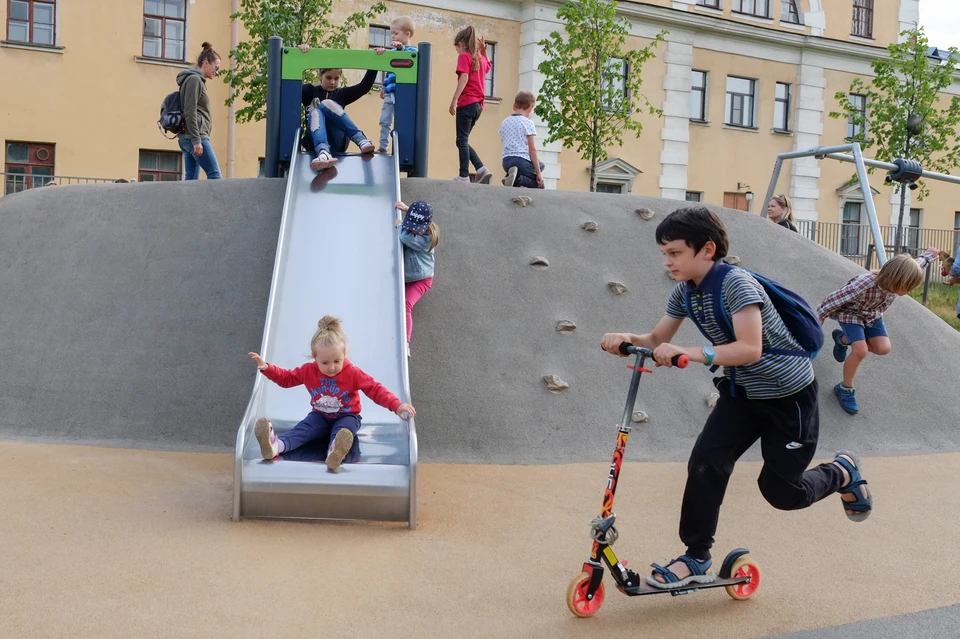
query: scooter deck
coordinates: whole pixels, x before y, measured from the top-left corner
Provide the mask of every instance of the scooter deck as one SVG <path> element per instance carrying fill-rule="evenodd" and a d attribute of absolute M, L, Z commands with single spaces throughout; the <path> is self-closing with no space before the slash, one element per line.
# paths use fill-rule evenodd
<path fill-rule="evenodd" d="M 746 577 L 722 579 L 718 577 L 714 582 L 691 584 L 683 587 L 670 589 L 660 589 L 650 585 L 644 579 L 639 585 L 627 588 L 624 588 L 618 585 L 617 589 L 630 596 L 634 596 L 669 593 L 674 595 L 691 594 L 699 589 L 716 588 L 746 583 L 751 580 Z"/>

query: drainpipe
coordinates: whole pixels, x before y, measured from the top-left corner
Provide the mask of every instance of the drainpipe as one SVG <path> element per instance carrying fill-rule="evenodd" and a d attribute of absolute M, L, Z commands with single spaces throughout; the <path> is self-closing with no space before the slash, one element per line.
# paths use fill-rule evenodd
<path fill-rule="evenodd" d="M 234 102 L 228 109 L 227 138 L 227 150 L 226 173 L 227 178 L 234 178 L 234 170 L 236 118 L 236 106 Z M 232 51 L 236 49 L 239 43 L 239 24 L 236 19 L 231 22 L 231 35 L 230 50 Z M 238 13 L 240 9 L 240 0 L 231 0 L 231 15 Z M 234 96 L 235 91 L 233 87 L 230 88 L 230 97 Z M 231 69 L 235 68 L 235 61 L 231 58 Z"/>

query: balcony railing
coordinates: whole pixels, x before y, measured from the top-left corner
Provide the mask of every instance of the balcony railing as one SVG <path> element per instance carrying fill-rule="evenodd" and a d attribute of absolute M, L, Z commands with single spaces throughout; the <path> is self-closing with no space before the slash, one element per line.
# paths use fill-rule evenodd
<path fill-rule="evenodd" d="M 44 187 L 52 184 L 59 185 L 105 183 L 115 183 L 116 179 L 81 177 L 66 176 L 28 175 L 17 173 L 2 173 L 4 185 L 2 195 L 8 195 L 30 189 Z"/>

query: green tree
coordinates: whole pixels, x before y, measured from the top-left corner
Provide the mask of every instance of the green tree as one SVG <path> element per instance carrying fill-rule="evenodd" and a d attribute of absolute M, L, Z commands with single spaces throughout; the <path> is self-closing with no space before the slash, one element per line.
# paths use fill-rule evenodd
<path fill-rule="evenodd" d="M 557 15 L 565 23 L 564 34 L 554 32 L 538 43 L 546 58 L 537 68 L 545 77 L 537 100 L 536 113 L 550 129 L 546 144 L 559 140 L 565 148 L 575 148 L 583 160 L 590 160 L 590 192 L 596 191 L 596 164 L 608 157 L 607 148 L 615 144 L 622 147 L 624 130 L 634 131 L 638 138 L 642 131 L 642 123 L 633 117 L 635 110 L 644 109 L 659 117 L 663 111 L 654 107 L 640 91 L 642 65 L 654 56 L 654 49 L 667 33 L 662 30 L 649 45 L 639 50 L 625 50 L 626 37 L 629 33 L 630 22 L 617 14 L 618 3 L 599 0 L 581 0 L 562 4 Z"/>
<path fill-rule="evenodd" d="M 350 34 L 364 27 L 387 8 L 383 2 L 378 2 L 365 11 L 353 12 L 341 22 L 331 20 L 337 0 L 241 0 L 241 10 L 231 16 L 232 20 L 240 20 L 250 36 L 229 53 L 235 64 L 224 76 L 224 82 L 234 90 L 226 102 L 228 107 L 240 98 L 246 105 L 236 111 L 236 120 L 240 122 L 259 121 L 265 117 L 268 39 L 272 36 L 280 36 L 286 46 L 307 44 L 313 47 L 336 48 L 348 48 Z"/>
<path fill-rule="evenodd" d="M 960 165 L 960 148 L 957 137 L 957 127 L 960 122 L 960 97 L 954 96 L 945 104 L 941 103 L 940 92 L 951 86 L 960 56 L 957 47 L 950 47 L 947 60 L 930 59 L 928 41 L 922 27 L 902 31 L 903 42 L 888 46 L 889 56 L 875 60 L 872 65 L 875 76 L 868 85 L 858 77 L 851 82 L 849 93 L 839 92 L 835 95 L 841 111 L 830 112 L 830 118 L 848 118 L 858 130 L 865 132 L 865 139 L 859 140 L 864 149 L 874 148 L 874 158 L 887 163 L 899 158 L 918 161 L 927 170 L 945 173 Z M 900 184 L 900 207 L 895 251 L 899 252 L 903 247 L 906 185 Z M 866 95 L 866 114 L 850 101 L 849 94 Z M 929 194 L 929 188 L 920 180 L 916 193 L 919 201 Z"/>

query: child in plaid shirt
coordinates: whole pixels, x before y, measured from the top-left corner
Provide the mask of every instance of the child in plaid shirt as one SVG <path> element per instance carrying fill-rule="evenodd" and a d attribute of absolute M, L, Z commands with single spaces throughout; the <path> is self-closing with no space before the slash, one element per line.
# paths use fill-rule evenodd
<path fill-rule="evenodd" d="M 835 386 L 834 391 L 844 411 L 852 415 L 859 411 L 854 388 L 854 379 L 859 367 L 869 352 L 879 355 L 887 355 L 891 347 L 882 316 L 898 296 L 906 295 L 922 283 L 924 269 L 937 258 L 938 249 L 932 247 L 915 260 L 904 254 L 895 256 L 886 262 L 877 274 L 867 273 L 853 278 L 843 287 L 827 296 L 817 310 L 821 323 L 828 317 L 839 322 L 840 328 L 833 331 L 832 335 L 835 345 L 833 351 L 834 358 L 843 364 L 843 381 Z"/>

